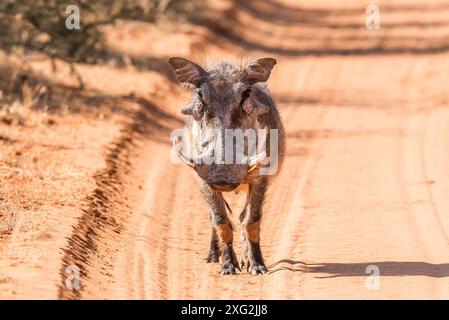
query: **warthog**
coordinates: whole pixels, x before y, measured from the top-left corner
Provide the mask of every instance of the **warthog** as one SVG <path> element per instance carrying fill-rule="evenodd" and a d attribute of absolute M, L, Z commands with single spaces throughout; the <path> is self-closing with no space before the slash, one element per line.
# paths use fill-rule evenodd
<path fill-rule="evenodd" d="M 181 57 L 173 57 L 167 60 L 176 73 L 178 81 L 193 89 L 193 99 L 181 112 L 188 116 L 181 143 L 178 139 L 174 139 L 174 150 L 182 161 L 194 168 L 199 178 L 201 191 L 205 198 L 209 210 L 212 232 L 210 249 L 207 259 L 207 263 L 218 262 L 220 255 L 222 260 L 221 275 L 235 274 L 237 268 L 245 266 L 252 275 L 263 274 L 267 272 L 260 246 L 260 224 L 266 192 L 269 182 L 282 162 L 285 147 L 284 142 L 284 130 L 273 99 L 265 84 L 276 62 L 274 58 L 264 58 L 256 60 L 243 67 L 227 63 L 221 63 L 207 71 L 197 64 Z M 245 207 L 239 218 L 242 225 L 242 240 L 244 244 L 239 266 L 233 247 L 233 231 L 231 222 L 226 213 L 226 208 L 230 209 L 222 193 L 242 189 L 246 189 L 247 195 Z M 252 132 L 263 133 L 257 135 L 257 152 Z M 217 155 L 224 153 L 227 161 L 221 161 Z M 231 148 L 229 148 L 229 132 L 231 132 Z M 242 140 L 235 132 L 243 133 Z M 189 145 L 190 155 L 185 151 Z M 214 161 L 207 161 L 211 155 Z M 237 141 L 234 149 L 234 137 Z"/>

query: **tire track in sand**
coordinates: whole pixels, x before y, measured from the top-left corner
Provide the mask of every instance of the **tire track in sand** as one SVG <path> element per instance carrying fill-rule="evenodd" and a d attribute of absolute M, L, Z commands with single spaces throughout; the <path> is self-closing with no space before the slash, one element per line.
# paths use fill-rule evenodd
<path fill-rule="evenodd" d="M 159 141 L 164 141 L 173 127 L 179 126 L 180 120 L 160 110 L 153 104 L 142 99 L 129 98 L 125 103 L 131 103 L 135 111 L 130 118 L 130 122 L 125 125 L 121 135 L 111 147 L 106 158 L 106 168 L 98 173 L 94 178 L 97 187 L 86 199 L 84 213 L 73 227 L 73 231 L 67 242 L 62 259 L 60 272 L 61 282 L 59 289 L 59 299 L 75 299 L 93 297 L 106 297 L 117 291 L 123 274 L 118 277 L 115 275 L 117 268 L 116 259 L 121 256 L 124 248 L 124 237 L 123 233 L 136 204 L 140 203 L 143 194 L 142 187 L 146 182 L 145 178 L 153 159 L 153 155 L 161 146 Z M 67 266 L 74 266 L 80 270 L 80 290 L 67 289 L 66 282 L 72 273 L 67 272 Z"/>

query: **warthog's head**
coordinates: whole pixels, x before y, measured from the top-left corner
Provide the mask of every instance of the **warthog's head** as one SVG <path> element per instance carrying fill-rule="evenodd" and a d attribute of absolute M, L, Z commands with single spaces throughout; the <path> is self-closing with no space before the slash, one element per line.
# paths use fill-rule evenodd
<path fill-rule="evenodd" d="M 174 141 L 175 148 L 183 161 L 195 168 L 198 175 L 216 191 L 230 191 L 236 188 L 243 182 L 250 172 L 256 168 L 265 152 L 261 147 L 266 141 L 266 131 L 262 130 L 265 126 L 259 120 L 265 115 L 269 113 L 274 104 L 264 85 L 258 83 L 267 81 L 276 60 L 272 58 L 264 58 L 256 60 L 244 67 L 237 67 L 228 63 L 222 63 L 207 71 L 200 66 L 184 58 L 171 57 L 169 63 L 175 71 L 178 81 L 194 88 L 192 102 L 182 109 L 182 113 L 190 116 L 182 138 L 182 148 L 180 141 Z"/>

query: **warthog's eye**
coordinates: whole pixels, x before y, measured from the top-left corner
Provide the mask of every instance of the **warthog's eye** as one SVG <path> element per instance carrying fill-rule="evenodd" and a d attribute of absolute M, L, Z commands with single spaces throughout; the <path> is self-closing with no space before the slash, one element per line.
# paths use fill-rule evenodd
<path fill-rule="evenodd" d="M 254 110 L 254 106 L 251 100 L 249 100 L 250 95 L 251 93 L 251 89 L 246 89 L 242 94 L 240 105 L 240 109 L 243 109 L 247 114 L 251 114 L 253 111 Z"/>
<path fill-rule="evenodd" d="M 202 102 L 204 102 L 203 98 L 204 98 L 202 90 L 198 89 L 200 90 L 197 90 L 197 92 L 198 96 Z"/>
<path fill-rule="evenodd" d="M 245 101 L 249 98 L 251 91 L 251 89 L 247 89 L 243 91 L 240 102 L 240 107 L 242 107 Z"/>

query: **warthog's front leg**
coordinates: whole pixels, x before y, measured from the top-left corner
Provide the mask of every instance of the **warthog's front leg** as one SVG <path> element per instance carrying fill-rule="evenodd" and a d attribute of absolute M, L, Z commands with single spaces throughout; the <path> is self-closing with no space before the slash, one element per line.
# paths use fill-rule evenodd
<path fill-rule="evenodd" d="M 212 232 L 211 247 L 208 258 L 208 262 L 217 262 L 219 253 L 221 255 L 222 263 L 222 267 L 221 274 L 223 275 L 236 274 L 236 267 L 240 270 L 233 247 L 233 233 L 232 226 L 226 214 L 225 203 L 224 199 L 221 193 L 213 190 L 204 182 L 201 187 L 201 190 L 206 200 L 209 209 Z"/>
<path fill-rule="evenodd" d="M 246 265 L 247 269 L 252 275 L 263 274 L 267 272 L 264 262 L 260 247 L 260 225 L 262 214 L 262 209 L 267 186 L 267 181 L 265 176 L 256 182 L 250 184 L 245 207 L 239 218 L 242 224 L 242 232 L 243 250 L 241 258 L 241 266 Z"/>

